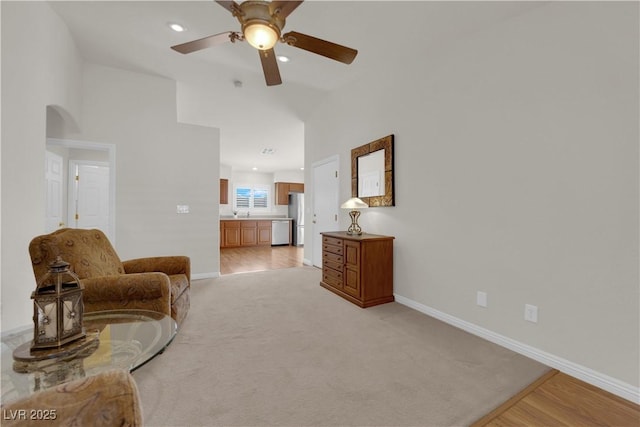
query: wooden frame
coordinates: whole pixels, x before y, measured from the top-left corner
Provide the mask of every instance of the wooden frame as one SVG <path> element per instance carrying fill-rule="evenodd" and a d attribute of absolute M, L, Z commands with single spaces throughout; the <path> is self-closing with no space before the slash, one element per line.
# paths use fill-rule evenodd
<path fill-rule="evenodd" d="M 369 154 L 379 150 L 385 150 L 384 160 L 385 194 L 381 196 L 367 197 L 359 197 L 371 207 L 395 206 L 394 185 L 394 135 L 392 134 L 355 148 L 351 150 L 351 179 L 352 197 L 358 197 L 358 158 Z"/>

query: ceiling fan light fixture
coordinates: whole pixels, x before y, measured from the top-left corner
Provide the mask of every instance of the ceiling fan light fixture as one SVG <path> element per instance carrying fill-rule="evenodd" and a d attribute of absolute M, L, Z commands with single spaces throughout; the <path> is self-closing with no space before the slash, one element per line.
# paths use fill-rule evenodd
<path fill-rule="evenodd" d="M 244 38 L 253 47 L 260 50 L 268 50 L 274 47 L 280 37 L 280 32 L 272 26 L 266 23 L 259 21 L 254 21 L 246 24 L 243 29 Z"/>

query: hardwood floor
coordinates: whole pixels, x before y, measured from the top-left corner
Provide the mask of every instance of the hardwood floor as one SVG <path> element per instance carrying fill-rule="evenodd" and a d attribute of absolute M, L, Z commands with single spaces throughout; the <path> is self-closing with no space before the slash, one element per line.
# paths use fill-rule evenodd
<path fill-rule="evenodd" d="M 246 272 L 278 269 L 296 267 L 303 265 L 303 248 L 292 246 L 250 246 L 252 247 L 230 248 L 222 248 L 220 251 L 220 271 L 222 275 Z"/>
<path fill-rule="evenodd" d="M 541 426 L 579 426 L 583 427 L 594 426 L 604 426 L 635 427 L 640 426 L 640 406 L 558 371 L 552 370 L 490 413 L 473 424 L 472 427 Z"/>

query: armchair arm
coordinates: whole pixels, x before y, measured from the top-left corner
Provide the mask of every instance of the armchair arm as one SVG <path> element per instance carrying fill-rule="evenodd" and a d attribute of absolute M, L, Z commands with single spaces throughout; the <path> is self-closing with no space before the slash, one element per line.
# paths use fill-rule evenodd
<path fill-rule="evenodd" d="M 165 256 L 163 257 L 153 257 L 141 258 L 124 261 L 123 265 L 126 273 L 161 272 L 168 275 L 185 274 L 190 282 L 190 258 L 186 256 Z"/>
<path fill-rule="evenodd" d="M 80 283 L 84 286 L 83 299 L 86 312 L 121 309 L 144 309 L 158 312 L 171 316 L 171 290 L 169 277 L 165 273 L 155 272 L 149 273 L 143 273 L 96 277 L 87 279 L 82 279 Z"/>

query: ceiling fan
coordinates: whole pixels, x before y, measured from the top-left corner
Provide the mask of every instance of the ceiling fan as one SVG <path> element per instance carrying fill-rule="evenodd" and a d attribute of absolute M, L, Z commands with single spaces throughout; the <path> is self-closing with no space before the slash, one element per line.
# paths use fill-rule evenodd
<path fill-rule="evenodd" d="M 233 14 L 241 24 L 241 32 L 228 31 L 170 47 L 176 51 L 185 54 L 211 47 L 227 42 L 246 41 L 258 50 L 267 86 L 280 85 L 282 82 L 274 50 L 275 45 L 278 41 L 346 64 L 351 64 L 357 54 L 357 50 L 294 31 L 282 34 L 286 19 L 303 1 L 276 0 L 272 1 L 248 0 L 241 3 L 217 0 L 215 1 Z"/>

